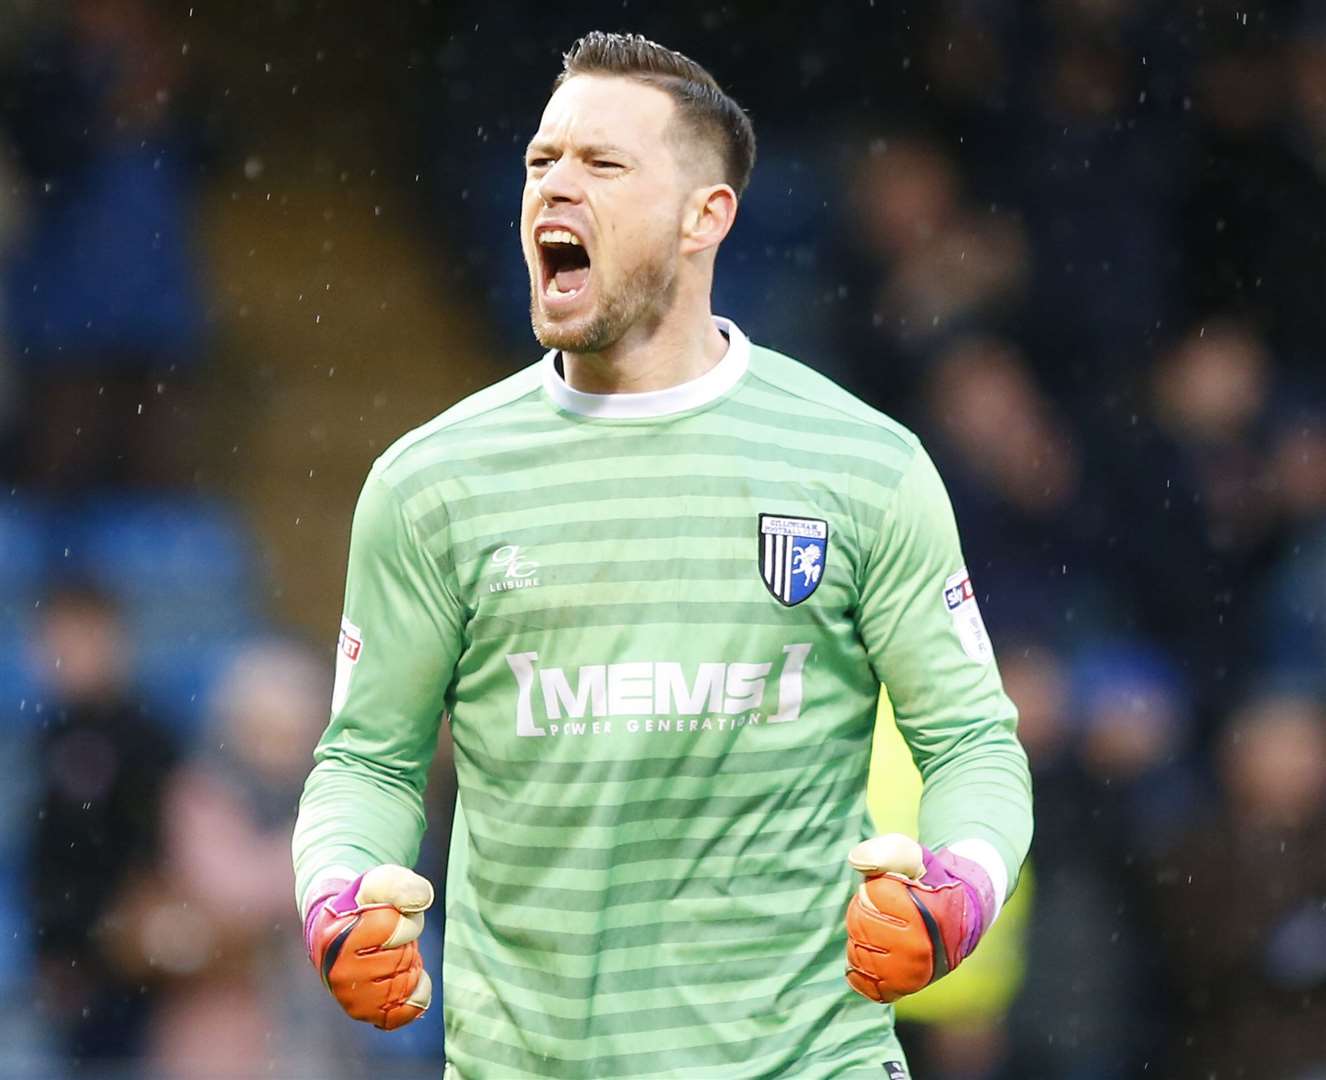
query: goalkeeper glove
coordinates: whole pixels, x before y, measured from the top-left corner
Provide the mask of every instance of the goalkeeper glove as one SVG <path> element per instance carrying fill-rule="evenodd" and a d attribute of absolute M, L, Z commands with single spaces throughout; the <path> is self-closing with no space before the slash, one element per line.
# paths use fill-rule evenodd
<path fill-rule="evenodd" d="M 866 877 L 848 906 L 846 922 L 848 936 L 846 977 L 853 990 L 874 1001 L 888 1003 L 919 990 L 956 968 L 972 951 L 993 920 L 997 905 L 990 877 L 980 865 L 945 848 L 935 853 L 902 834 L 889 834 L 859 843 L 849 855 L 849 863 Z"/>
<path fill-rule="evenodd" d="M 350 881 L 325 881 L 325 892 L 311 904 L 305 923 L 305 940 L 309 955 L 331 994 L 352 1018 L 368 1022 L 384 1030 L 395 1030 L 422 1015 L 431 1004 L 431 981 L 423 966 L 417 942 L 425 924 L 423 912 L 433 903 L 433 889 L 428 881 L 404 867 L 385 863 Z"/>

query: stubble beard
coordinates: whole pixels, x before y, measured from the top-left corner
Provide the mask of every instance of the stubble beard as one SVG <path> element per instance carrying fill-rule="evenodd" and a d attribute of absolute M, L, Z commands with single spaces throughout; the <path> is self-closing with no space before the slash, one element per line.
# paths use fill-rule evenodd
<path fill-rule="evenodd" d="M 563 325 L 543 317 L 536 292 L 538 284 L 532 284 L 530 311 L 533 331 L 542 348 L 579 354 L 600 353 L 615 344 L 635 325 L 655 318 L 670 306 L 675 288 L 675 268 L 666 258 L 660 257 L 642 262 L 633 267 L 615 289 L 601 293 L 596 310 L 588 320 L 577 325 Z"/>

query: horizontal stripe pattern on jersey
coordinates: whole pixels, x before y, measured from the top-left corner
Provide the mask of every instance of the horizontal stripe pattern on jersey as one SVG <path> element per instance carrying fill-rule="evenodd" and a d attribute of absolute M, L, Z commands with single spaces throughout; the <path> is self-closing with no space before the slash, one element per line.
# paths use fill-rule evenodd
<path fill-rule="evenodd" d="M 863 799 L 880 679 L 922 666 L 914 687 L 900 676 L 899 726 L 932 724 L 921 751 L 943 757 L 963 736 L 1011 740 L 1012 714 L 994 668 L 965 655 L 942 590 L 962 561 L 942 487 L 912 434 L 790 359 L 752 347 L 748 372 L 724 394 L 689 411 L 656 418 L 589 418 L 557 408 L 534 367 L 484 392 L 402 441 L 375 466 L 356 516 L 345 614 L 362 641 L 310 783 L 296 846 L 328 862 L 393 848 L 381 835 L 389 821 L 412 824 L 439 712 L 450 714 L 460 800 L 449 871 L 444 986 L 448 1055 L 461 1077 L 829 1076 L 878 1074 L 891 1042 L 891 1012 L 850 994 L 843 979 L 843 913 L 855 883 L 844 854 L 868 832 Z M 354 788 L 352 773 L 394 793 L 363 842 L 335 844 L 330 824 L 320 832 L 317 789 Z M 778 589 L 761 569 L 766 550 L 778 552 Z M 953 821 L 968 836 L 991 826 Z"/>

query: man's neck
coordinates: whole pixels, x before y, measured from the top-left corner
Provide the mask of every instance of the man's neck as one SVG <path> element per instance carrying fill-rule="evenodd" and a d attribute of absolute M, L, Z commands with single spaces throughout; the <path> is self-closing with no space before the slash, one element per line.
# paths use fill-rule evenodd
<path fill-rule="evenodd" d="M 714 367 L 724 356 L 728 343 L 706 308 L 686 320 L 667 319 L 648 327 L 634 327 L 610 348 L 598 353 L 579 354 L 562 352 L 564 378 L 571 388 L 584 393 L 603 394 L 638 393 L 666 389 L 698 378 Z"/>

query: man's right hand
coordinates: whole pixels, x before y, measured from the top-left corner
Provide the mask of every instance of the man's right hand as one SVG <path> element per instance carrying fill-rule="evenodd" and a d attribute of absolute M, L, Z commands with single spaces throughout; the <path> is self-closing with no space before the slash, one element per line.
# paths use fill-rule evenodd
<path fill-rule="evenodd" d="M 385 864 L 369 870 L 351 882 L 326 882 L 326 892 L 312 904 L 305 922 L 305 937 L 309 955 L 331 994 L 352 1018 L 371 1023 L 384 1030 L 393 1030 L 413 1021 L 429 1008 L 432 994 L 431 980 L 424 970 L 417 943 L 424 926 L 424 913 L 435 897 L 429 881 L 401 866 Z"/>

